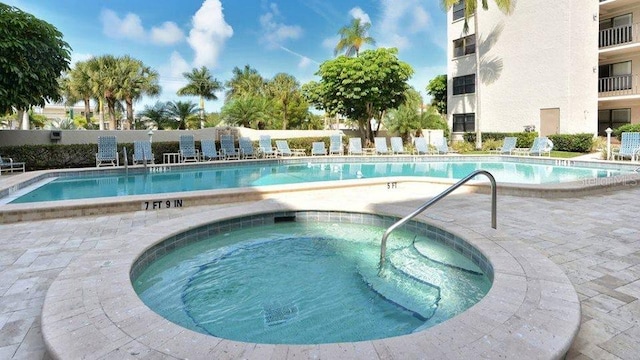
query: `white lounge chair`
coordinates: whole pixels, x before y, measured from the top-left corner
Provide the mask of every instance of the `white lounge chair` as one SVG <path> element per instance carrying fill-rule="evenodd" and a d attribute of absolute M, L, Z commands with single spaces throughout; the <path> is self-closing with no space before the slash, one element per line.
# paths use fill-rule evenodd
<path fill-rule="evenodd" d="M 553 142 L 546 137 L 539 137 L 535 139 L 533 144 L 528 153 L 528 155 L 533 156 L 542 156 L 545 154 L 550 157 L 550 153 L 554 146 Z"/>
<path fill-rule="evenodd" d="M 404 146 L 403 142 L 401 137 L 391 137 L 390 139 L 391 147 L 393 154 L 406 154 L 408 153 Z"/>
<path fill-rule="evenodd" d="M 327 151 L 326 148 L 325 143 L 321 141 L 322 142 L 313 142 L 312 144 L 312 148 L 311 155 L 314 156 L 323 156 L 327 155 Z"/>
<path fill-rule="evenodd" d="M 448 147 L 448 139 L 445 137 L 443 137 L 442 140 L 438 146 L 436 146 L 435 153 L 438 154 L 447 154 L 453 151 Z"/>
<path fill-rule="evenodd" d="M 350 139 L 349 137 L 349 142 L 348 155 L 364 155 L 364 151 L 363 151 L 361 138 L 357 137 L 351 137 Z"/>
<path fill-rule="evenodd" d="M 210 139 L 202 139 L 201 142 L 201 156 L 202 160 L 206 161 L 219 160 L 223 159 L 223 156 L 218 149 L 216 144 L 214 140 Z"/>
<path fill-rule="evenodd" d="M 431 151 L 427 142 L 426 138 L 422 137 L 418 137 L 414 139 L 414 144 L 415 148 L 414 153 L 416 155 L 427 155 L 431 153 Z"/>
<path fill-rule="evenodd" d="M 502 155 L 510 155 L 515 151 L 517 142 L 517 137 L 505 137 L 503 140 L 503 145 L 495 150 L 490 152 L 495 153 Z"/>
<path fill-rule="evenodd" d="M 285 157 L 300 156 L 305 156 L 306 154 L 305 150 L 303 149 L 291 149 L 288 144 L 289 143 L 285 140 L 275 140 L 278 153 L 278 155 Z"/>
<path fill-rule="evenodd" d="M 259 149 L 260 153 L 263 158 L 273 158 L 277 157 L 277 148 L 272 147 L 271 137 L 268 135 L 260 135 L 259 142 Z"/>
<path fill-rule="evenodd" d="M 386 141 L 386 138 L 382 137 L 376 137 L 375 136 L 374 141 L 376 152 L 376 154 L 381 155 L 391 155 L 392 151 L 388 149 Z"/>
<path fill-rule="evenodd" d="M 220 138 L 221 152 L 225 160 L 234 159 L 240 159 L 240 149 L 236 147 L 233 135 L 221 135 Z"/>
<path fill-rule="evenodd" d="M 343 155 L 344 153 L 342 141 L 342 137 L 341 133 L 336 135 L 330 135 L 329 155 Z"/>
<path fill-rule="evenodd" d="M 240 137 L 239 142 L 239 146 L 241 154 L 242 159 L 257 159 L 256 152 L 251 141 L 248 137 Z"/>
<path fill-rule="evenodd" d="M 633 161 L 640 159 L 640 132 L 623 132 L 621 135 L 620 147 L 612 150 L 612 156 L 614 160 L 616 159 L 620 160 L 627 159 L 627 158 Z"/>
<path fill-rule="evenodd" d="M 104 165 L 119 166 L 119 159 L 117 151 L 117 141 L 116 136 L 98 136 L 98 150 L 95 156 L 96 158 L 96 168 Z"/>
<path fill-rule="evenodd" d="M 145 140 L 134 140 L 134 145 L 133 164 L 145 164 L 143 163 L 151 164 L 155 164 L 154 155 L 152 152 L 151 143 Z"/>
<path fill-rule="evenodd" d="M 180 137 L 179 146 L 180 162 L 186 162 L 190 161 L 197 162 L 199 161 L 199 151 L 195 147 L 194 135 L 181 135 Z"/>

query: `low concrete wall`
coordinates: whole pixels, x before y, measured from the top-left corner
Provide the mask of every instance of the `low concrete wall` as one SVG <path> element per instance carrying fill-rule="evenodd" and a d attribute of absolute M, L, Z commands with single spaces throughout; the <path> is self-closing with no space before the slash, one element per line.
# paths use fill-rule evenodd
<path fill-rule="evenodd" d="M 4 130 L 0 130 L 0 146 L 38 145 L 45 144 L 97 144 L 97 138 L 100 136 L 115 135 L 119 143 L 131 143 L 135 140 L 142 140 L 149 139 L 148 130 L 53 130 L 59 132 L 60 140 L 52 140 L 51 136 L 52 130 Z M 195 130 L 154 130 L 152 137 L 153 142 L 160 142 L 179 141 L 180 135 L 193 134 L 196 141 L 204 139 L 218 139 L 219 134 L 225 133 L 249 137 L 252 141 L 257 141 L 260 135 L 270 135 L 272 139 L 282 139 L 312 137 L 328 137 L 337 133 L 344 134 L 341 130 L 256 130 L 247 128 L 225 127 L 218 127 Z"/>

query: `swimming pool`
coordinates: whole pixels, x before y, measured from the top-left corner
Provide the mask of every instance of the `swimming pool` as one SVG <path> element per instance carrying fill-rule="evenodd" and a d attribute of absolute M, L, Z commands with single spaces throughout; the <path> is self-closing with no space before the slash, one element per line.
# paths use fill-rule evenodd
<path fill-rule="evenodd" d="M 404 335 L 425 330 L 461 313 L 482 299 L 490 289 L 493 271 L 485 257 L 464 240 L 440 229 L 413 221 L 395 233 L 389 247 L 388 262 L 382 275 L 378 275 L 379 240 L 387 226 L 398 219 L 363 213 L 300 211 L 238 218 L 194 230 L 188 233 L 214 233 L 192 242 L 184 241 L 185 235 L 179 234 L 148 251 L 142 258 L 147 259 L 150 253 L 167 253 L 134 265 L 132 281 L 139 296 L 150 308 L 171 321 L 184 327 L 204 334 L 237 341 L 274 344 L 317 344 L 362 341 Z"/>
<path fill-rule="evenodd" d="M 540 161 L 528 163 L 490 159 L 482 160 L 434 160 L 410 158 L 372 162 L 357 162 L 337 158 L 330 160 L 315 159 L 302 161 L 288 160 L 221 163 L 193 166 L 160 166 L 132 169 L 126 174 L 123 170 L 84 175 L 64 176 L 54 179 L 48 179 L 30 190 L 19 193 L 7 202 L 12 204 L 80 199 L 98 198 L 222 189 L 247 188 L 264 186 L 391 177 L 410 177 L 448 179 L 460 179 L 477 169 L 483 169 L 491 172 L 498 183 L 527 184 L 552 184 L 608 178 L 626 174 L 635 174 L 632 170 L 588 166 L 569 161 Z"/>

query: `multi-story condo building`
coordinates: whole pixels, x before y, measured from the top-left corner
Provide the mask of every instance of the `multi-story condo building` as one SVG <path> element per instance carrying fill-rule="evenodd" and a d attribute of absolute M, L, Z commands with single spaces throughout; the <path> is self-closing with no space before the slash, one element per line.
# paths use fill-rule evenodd
<path fill-rule="evenodd" d="M 448 14 L 448 120 L 453 132 L 453 137 L 459 139 L 464 132 L 518 132 L 531 125 L 542 135 L 561 133 L 589 133 L 604 135 L 604 130 L 630 123 L 640 123 L 640 34 L 639 30 L 640 8 L 640 0 L 543 0 L 539 1 L 517 1 L 509 14 L 502 13 L 493 1 L 489 1 L 489 10 L 480 9 L 468 21 L 468 32 L 464 31 L 464 0 L 455 6 Z"/>

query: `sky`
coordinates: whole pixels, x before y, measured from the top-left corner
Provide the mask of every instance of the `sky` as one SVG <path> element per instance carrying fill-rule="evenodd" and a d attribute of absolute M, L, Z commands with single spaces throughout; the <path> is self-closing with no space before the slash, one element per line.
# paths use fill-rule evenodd
<path fill-rule="evenodd" d="M 416 73 L 408 82 L 426 98 L 426 84 L 437 75 L 446 73 L 446 14 L 439 5 L 441 0 L 171 0 L 0 0 L 6 4 L 14 6 L 56 26 L 72 49 L 71 63 L 106 54 L 118 56 L 128 55 L 139 60 L 158 71 L 162 93 L 155 98 L 145 97 L 134 105 L 136 112 L 158 101 L 193 101 L 197 103 L 197 98 L 176 96 L 176 91 L 186 83 L 182 74 L 205 65 L 215 78 L 224 83 L 231 78 L 233 68 L 249 65 L 267 79 L 279 73 L 287 73 L 296 77 L 300 84 L 319 79 L 316 73 L 321 63 L 334 57 L 334 49 L 340 38 L 337 32 L 356 18 L 371 24 L 369 35 L 376 40 L 375 47 L 397 47 L 399 59 L 411 65 Z M 217 111 L 223 106 L 224 92 L 216 93 L 219 100 L 205 102 L 206 112 Z M 366 45 L 362 50 L 374 48 Z"/>

